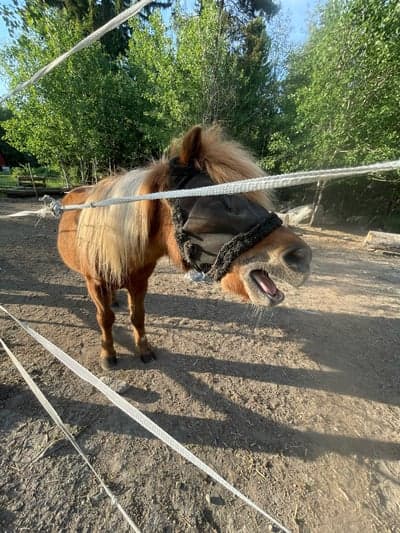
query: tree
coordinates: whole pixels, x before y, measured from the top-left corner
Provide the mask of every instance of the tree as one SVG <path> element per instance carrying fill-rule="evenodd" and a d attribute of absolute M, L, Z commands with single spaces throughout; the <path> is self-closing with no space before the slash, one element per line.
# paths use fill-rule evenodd
<path fill-rule="evenodd" d="M 131 6 L 131 0 L 14 0 L 14 7 L 7 6 L 0 6 L 0 13 L 12 34 L 18 27 L 23 31 L 28 30 L 35 22 L 43 18 L 43 9 L 53 8 L 63 12 L 68 19 L 77 22 L 86 21 L 86 34 L 92 32 L 103 25 L 123 11 Z M 126 21 L 117 28 L 103 36 L 101 40 L 105 50 L 114 58 L 121 54 L 125 54 L 130 36 L 130 26 Z M 140 17 L 147 19 L 154 9 L 169 8 L 172 4 L 172 0 L 156 0 L 149 4 L 139 13 Z"/>
<path fill-rule="evenodd" d="M 270 133 L 275 106 L 276 83 L 268 61 L 270 41 L 266 34 L 264 22 L 261 18 L 254 19 L 243 26 L 232 42 L 231 16 L 209 0 L 204 0 L 198 13 L 188 15 L 177 9 L 174 16 L 172 29 L 168 28 L 158 14 L 153 14 L 147 23 L 136 19 L 131 22 L 133 30 L 127 60 L 130 75 L 140 96 L 144 112 L 140 126 L 151 146 L 165 147 L 172 136 L 179 134 L 193 124 L 221 122 L 230 133 L 250 147 L 260 156 L 265 148 L 267 139 Z"/>
<path fill-rule="evenodd" d="M 236 96 L 237 102 L 233 112 L 231 128 L 234 136 L 253 149 L 259 157 L 265 156 L 269 140 L 274 128 L 275 116 L 277 112 L 277 81 L 272 71 L 272 67 L 269 61 L 270 39 L 267 35 L 264 22 L 261 18 L 255 18 L 246 24 L 242 30 L 242 39 L 235 53 L 237 64 L 236 69 L 237 91 Z"/>
<path fill-rule="evenodd" d="M 12 146 L 5 140 L 5 130 L 3 127 L 2 123 L 7 120 L 11 119 L 12 113 L 7 109 L 0 106 L 0 152 L 4 157 L 8 166 L 16 166 L 27 163 L 34 164 L 35 162 L 34 158 L 27 153 L 23 153 L 17 150 Z"/>
<path fill-rule="evenodd" d="M 9 105 L 13 115 L 4 125 L 7 140 L 18 149 L 30 152 L 42 163 L 78 169 L 83 180 L 90 175 L 92 165 L 104 168 L 129 163 L 139 157 L 135 149 L 140 143 L 135 125 L 138 118 L 131 102 L 132 94 L 132 83 L 124 71 L 116 69 L 116 65 L 104 51 L 99 43 L 95 44 L 75 55 L 36 85 L 13 98 Z M 63 13 L 48 11 L 43 19 L 37 19 L 28 34 L 24 32 L 13 45 L 2 52 L 1 59 L 12 85 L 26 79 L 40 66 L 44 64 L 80 39 L 85 28 L 81 23 L 68 21 Z"/>
<path fill-rule="evenodd" d="M 398 0 L 330 0 L 322 9 L 306 44 L 289 59 L 287 76 L 283 83 L 283 92 L 281 100 L 281 129 L 274 135 L 270 148 L 275 152 L 269 162 L 274 170 L 305 170 L 326 167 L 356 165 L 398 158 L 400 154 L 400 124 L 398 120 L 398 104 L 400 100 L 400 10 Z M 345 196 L 352 199 L 353 209 L 361 204 L 355 202 L 355 198 L 363 198 L 375 189 L 374 182 L 366 183 L 365 179 L 359 182 L 353 180 L 348 186 L 341 183 L 327 186 L 329 190 L 335 190 L 336 196 L 326 190 L 323 194 L 335 199 L 335 205 L 339 208 L 347 203 Z M 382 179 L 395 180 L 399 173 L 386 174 Z M 393 197 L 389 202 L 392 210 L 398 203 Z M 322 192 L 320 187 L 315 194 L 316 200 L 321 199 Z"/>
<path fill-rule="evenodd" d="M 309 41 L 291 62 L 286 89 L 286 101 L 295 106 L 292 139 L 300 154 L 294 164 L 300 168 L 320 167 L 325 165 L 358 164 L 397 157 L 399 153 L 400 129 L 398 118 L 398 103 L 400 99 L 400 11 L 398 2 L 394 0 L 331 0 L 322 10 L 320 22 L 313 30 Z"/>
<path fill-rule="evenodd" d="M 279 10 L 279 4 L 271 0 L 218 0 L 217 5 L 220 11 L 225 11 L 237 19 L 242 24 L 248 22 L 254 18 L 261 17 L 268 19 L 272 18 Z"/>
<path fill-rule="evenodd" d="M 231 15 L 210 0 L 204 0 L 198 13 L 187 14 L 177 9 L 169 26 L 157 12 L 145 20 L 134 18 L 129 23 L 129 46 L 125 56 L 112 57 L 99 42 L 73 56 L 34 86 L 15 97 L 10 105 L 14 116 L 5 122 L 6 136 L 17 148 L 30 151 L 42 162 L 70 169 L 78 168 L 82 179 L 86 179 L 92 166 L 100 169 L 143 162 L 163 151 L 174 137 L 196 123 L 222 122 L 226 129 L 236 137 L 241 139 L 259 155 L 264 155 L 275 109 L 275 80 L 268 61 L 270 42 L 265 30 L 265 22 L 260 18 L 252 19 L 239 29 Z M 51 8 L 25 21 L 26 27 L 19 37 L 0 57 L 12 85 L 29 78 L 37 69 L 81 39 L 91 25 L 90 18 L 80 21 L 73 19 L 68 11 Z"/>

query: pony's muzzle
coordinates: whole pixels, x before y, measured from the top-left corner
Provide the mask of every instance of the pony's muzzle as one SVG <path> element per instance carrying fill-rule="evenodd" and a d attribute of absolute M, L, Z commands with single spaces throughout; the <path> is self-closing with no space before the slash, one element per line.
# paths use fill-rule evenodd
<path fill-rule="evenodd" d="M 306 245 L 297 245 L 296 246 L 284 251 L 281 257 L 282 262 L 291 270 L 296 273 L 301 274 L 308 274 L 310 270 L 312 256 L 312 252 L 310 248 Z"/>

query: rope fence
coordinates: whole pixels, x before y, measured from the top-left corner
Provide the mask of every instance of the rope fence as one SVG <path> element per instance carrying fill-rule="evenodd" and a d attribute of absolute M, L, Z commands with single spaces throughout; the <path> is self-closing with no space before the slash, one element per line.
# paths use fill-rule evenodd
<path fill-rule="evenodd" d="M 64 212 L 74 210 L 102 207 L 146 200 L 155 200 L 177 198 L 198 197 L 245 193 L 256 191 L 296 186 L 318 182 L 351 177 L 358 177 L 377 173 L 388 172 L 400 169 L 400 160 L 391 161 L 352 167 L 290 173 L 283 174 L 278 176 L 268 176 L 203 187 L 181 190 L 166 191 L 118 198 L 111 198 L 91 203 L 63 205 L 58 201 L 46 195 L 42 199 L 45 205 L 41 209 L 35 210 L 27 210 L 7 215 L 0 216 L 0 218 L 9 218 L 35 215 L 39 217 L 44 217 L 51 215 L 58 217 Z"/>
<path fill-rule="evenodd" d="M 28 325 L 20 321 L 10 312 L 0 304 L 0 310 L 7 315 L 19 326 L 56 358 L 79 377 L 100 391 L 108 400 L 141 426 L 207 475 L 260 514 L 280 530 L 284 533 L 290 533 L 290 531 L 272 516 L 261 508 L 227 481 L 214 470 L 201 460 L 149 418 L 104 383 L 87 369 L 47 339 L 34 330 Z"/>
<path fill-rule="evenodd" d="M 111 501 L 113 505 L 115 505 L 125 521 L 135 533 L 140 533 L 139 529 L 120 504 L 115 496 L 99 474 L 90 462 L 88 458 L 79 445 L 76 440 L 54 408 L 26 370 L 1 337 L 0 339 L 0 343 L 7 354 L 37 399 L 55 423 L 61 430 L 92 472 Z"/>

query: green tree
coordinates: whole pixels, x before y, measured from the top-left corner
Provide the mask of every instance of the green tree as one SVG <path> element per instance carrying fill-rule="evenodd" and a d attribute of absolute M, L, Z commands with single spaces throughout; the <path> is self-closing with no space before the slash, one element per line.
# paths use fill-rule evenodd
<path fill-rule="evenodd" d="M 259 155 L 264 154 L 273 121 L 275 80 L 268 62 L 270 43 L 262 18 L 250 20 L 239 31 L 231 16 L 211 0 L 204 0 L 199 13 L 187 14 L 177 9 L 169 26 L 157 12 L 147 20 L 131 19 L 129 29 L 129 47 L 125 55 L 114 59 L 99 42 L 72 57 L 33 87 L 15 97 L 10 105 L 14 116 L 4 123 L 8 139 L 15 147 L 31 152 L 42 163 L 77 169 L 84 180 L 93 167 L 103 168 L 140 163 L 164 150 L 172 138 L 195 123 L 221 122 L 235 137 L 241 139 Z M 2 63 L 13 86 L 26 79 L 41 66 L 81 39 L 90 26 L 91 20 L 74 20 L 66 10 L 48 9 L 31 18 L 18 38 L 2 55 Z"/>
<path fill-rule="evenodd" d="M 12 166 L 12 167 L 27 163 L 34 164 L 35 162 L 34 158 L 28 154 L 18 151 L 5 140 L 5 130 L 2 123 L 11 118 L 12 114 L 10 110 L 2 107 L 0 107 L 0 152 L 4 157 L 8 166 Z"/>
<path fill-rule="evenodd" d="M 13 116 L 3 123 L 8 141 L 18 149 L 32 153 L 41 163 L 78 168 L 82 179 L 86 179 L 95 165 L 104 168 L 128 163 L 137 158 L 139 154 L 132 149 L 140 144 L 135 126 L 138 117 L 132 104 L 132 83 L 124 70 L 117 69 L 116 65 L 104 51 L 98 42 L 89 48 L 75 55 L 36 85 L 17 95 L 9 104 Z M 86 29 L 80 22 L 67 21 L 65 13 L 48 11 L 42 19 L 38 19 L 28 33 L 23 33 L 13 45 L 1 53 L 1 60 L 12 85 L 27 79 L 34 71 L 77 41 Z"/>
<path fill-rule="evenodd" d="M 43 18 L 43 9 L 54 8 L 63 12 L 68 19 L 77 22 L 86 21 L 86 35 L 103 25 L 124 10 L 131 6 L 131 0 L 13 0 L 13 6 L 0 6 L 0 14 L 6 22 L 10 32 L 14 33 L 17 28 L 24 31 L 30 28 Z M 114 58 L 121 54 L 125 54 L 130 36 L 130 26 L 126 21 L 117 28 L 103 36 L 101 40 L 105 50 Z M 146 20 L 154 9 L 167 8 L 171 6 L 173 0 L 156 0 L 143 8 L 139 15 Z"/>
<path fill-rule="evenodd" d="M 186 108 L 185 114 L 187 118 L 185 127 L 196 122 L 210 123 L 217 121 L 229 122 L 230 110 L 236 105 L 235 90 L 235 62 L 232 52 L 229 31 L 229 19 L 226 13 L 220 10 L 214 2 L 209 0 L 203 2 L 202 8 L 198 14 L 188 16 L 181 14 L 176 16 L 175 25 L 177 48 L 176 57 L 177 89 Z"/>
<path fill-rule="evenodd" d="M 242 30 L 241 41 L 235 53 L 237 63 L 236 68 L 237 91 L 236 96 L 237 101 L 231 121 L 231 129 L 235 137 L 239 139 L 254 150 L 259 157 L 265 156 L 270 137 L 272 135 L 275 124 L 275 116 L 277 112 L 277 81 L 269 61 L 270 46 L 271 42 L 266 31 L 264 21 L 260 18 L 255 18 L 245 25 Z"/>
<path fill-rule="evenodd" d="M 260 18 L 254 19 L 242 27 L 232 40 L 231 16 L 209 0 L 203 2 L 198 13 L 188 14 L 176 9 L 172 28 L 168 28 L 158 14 L 151 15 L 148 23 L 136 19 L 131 23 L 133 29 L 127 61 L 131 78 L 135 81 L 144 111 L 141 127 L 150 145 L 164 147 L 172 136 L 180 133 L 194 123 L 206 123 L 221 122 L 230 133 L 243 141 L 259 155 L 263 153 L 273 122 L 272 117 L 275 111 L 276 84 L 268 60 L 270 41 L 266 34 L 264 21 Z"/>
<path fill-rule="evenodd" d="M 400 141 L 400 124 L 398 120 L 398 106 L 400 99 L 400 4 L 395 0 L 332 0 L 323 8 L 319 23 L 315 26 L 305 47 L 292 58 L 285 87 L 285 103 L 292 125 L 289 135 L 295 148 L 286 147 L 291 153 L 293 166 L 297 168 L 316 168 L 327 165 L 358 164 L 398 157 Z"/>
<path fill-rule="evenodd" d="M 400 153 L 400 124 L 398 120 L 398 107 L 400 100 L 400 4 L 395 0 L 330 0 L 322 9 L 308 41 L 303 48 L 291 56 L 281 98 L 281 126 L 272 139 L 270 146 L 272 154 L 268 162 L 273 170 L 303 170 L 333 166 L 357 165 L 398 158 Z M 371 195 L 376 189 L 376 182 L 363 180 L 332 184 L 328 186 L 323 196 L 330 199 L 330 205 L 336 205 L 336 212 L 349 203 L 347 199 L 351 197 L 352 209 L 360 208 L 360 199 Z M 398 193 L 388 184 L 390 211 L 398 209 Z M 370 199 L 371 207 L 369 213 L 386 210 L 381 204 L 374 204 Z M 315 195 L 316 207 L 321 200 L 323 188 L 322 183 Z M 381 179 L 389 181 L 399 179 L 398 173 L 384 175 Z"/>

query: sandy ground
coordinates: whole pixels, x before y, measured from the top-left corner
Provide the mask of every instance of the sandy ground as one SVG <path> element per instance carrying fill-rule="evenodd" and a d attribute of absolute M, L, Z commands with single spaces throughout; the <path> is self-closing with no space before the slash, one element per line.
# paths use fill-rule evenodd
<path fill-rule="evenodd" d="M 285 288 L 286 302 L 275 310 L 262 312 L 222 294 L 217 285 L 190 282 L 163 259 L 153 276 L 147 300 L 148 339 L 157 347 L 158 360 L 146 366 L 132 356 L 133 348 L 125 302 L 119 307 L 115 330 L 121 366 L 110 375 L 129 384 L 124 396 L 232 483 L 295 532 L 399 532 L 400 524 L 399 364 L 400 360 L 400 259 L 368 253 L 361 248 L 362 237 L 331 230 L 304 230 L 304 237 L 314 250 L 313 274 L 306 286 L 298 289 Z M 96 391 L 69 372 L 8 319 L 0 315 L 0 333 L 49 398 L 142 532 L 275 532 L 268 522 L 137 426 Z M 36 401 L 7 356 L 0 352 L 0 531 L 88 531 L 116 532 L 128 529 L 85 465 Z M 63 266 L 55 248 L 57 221 L 48 219 L 35 226 L 32 218 L 0 222 L 0 303 L 97 374 L 106 375 L 98 366 L 99 337 L 93 305 L 88 298 L 81 278 Z M 0 201 L 0 215 L 31 207 L 29 202 Z"/>

